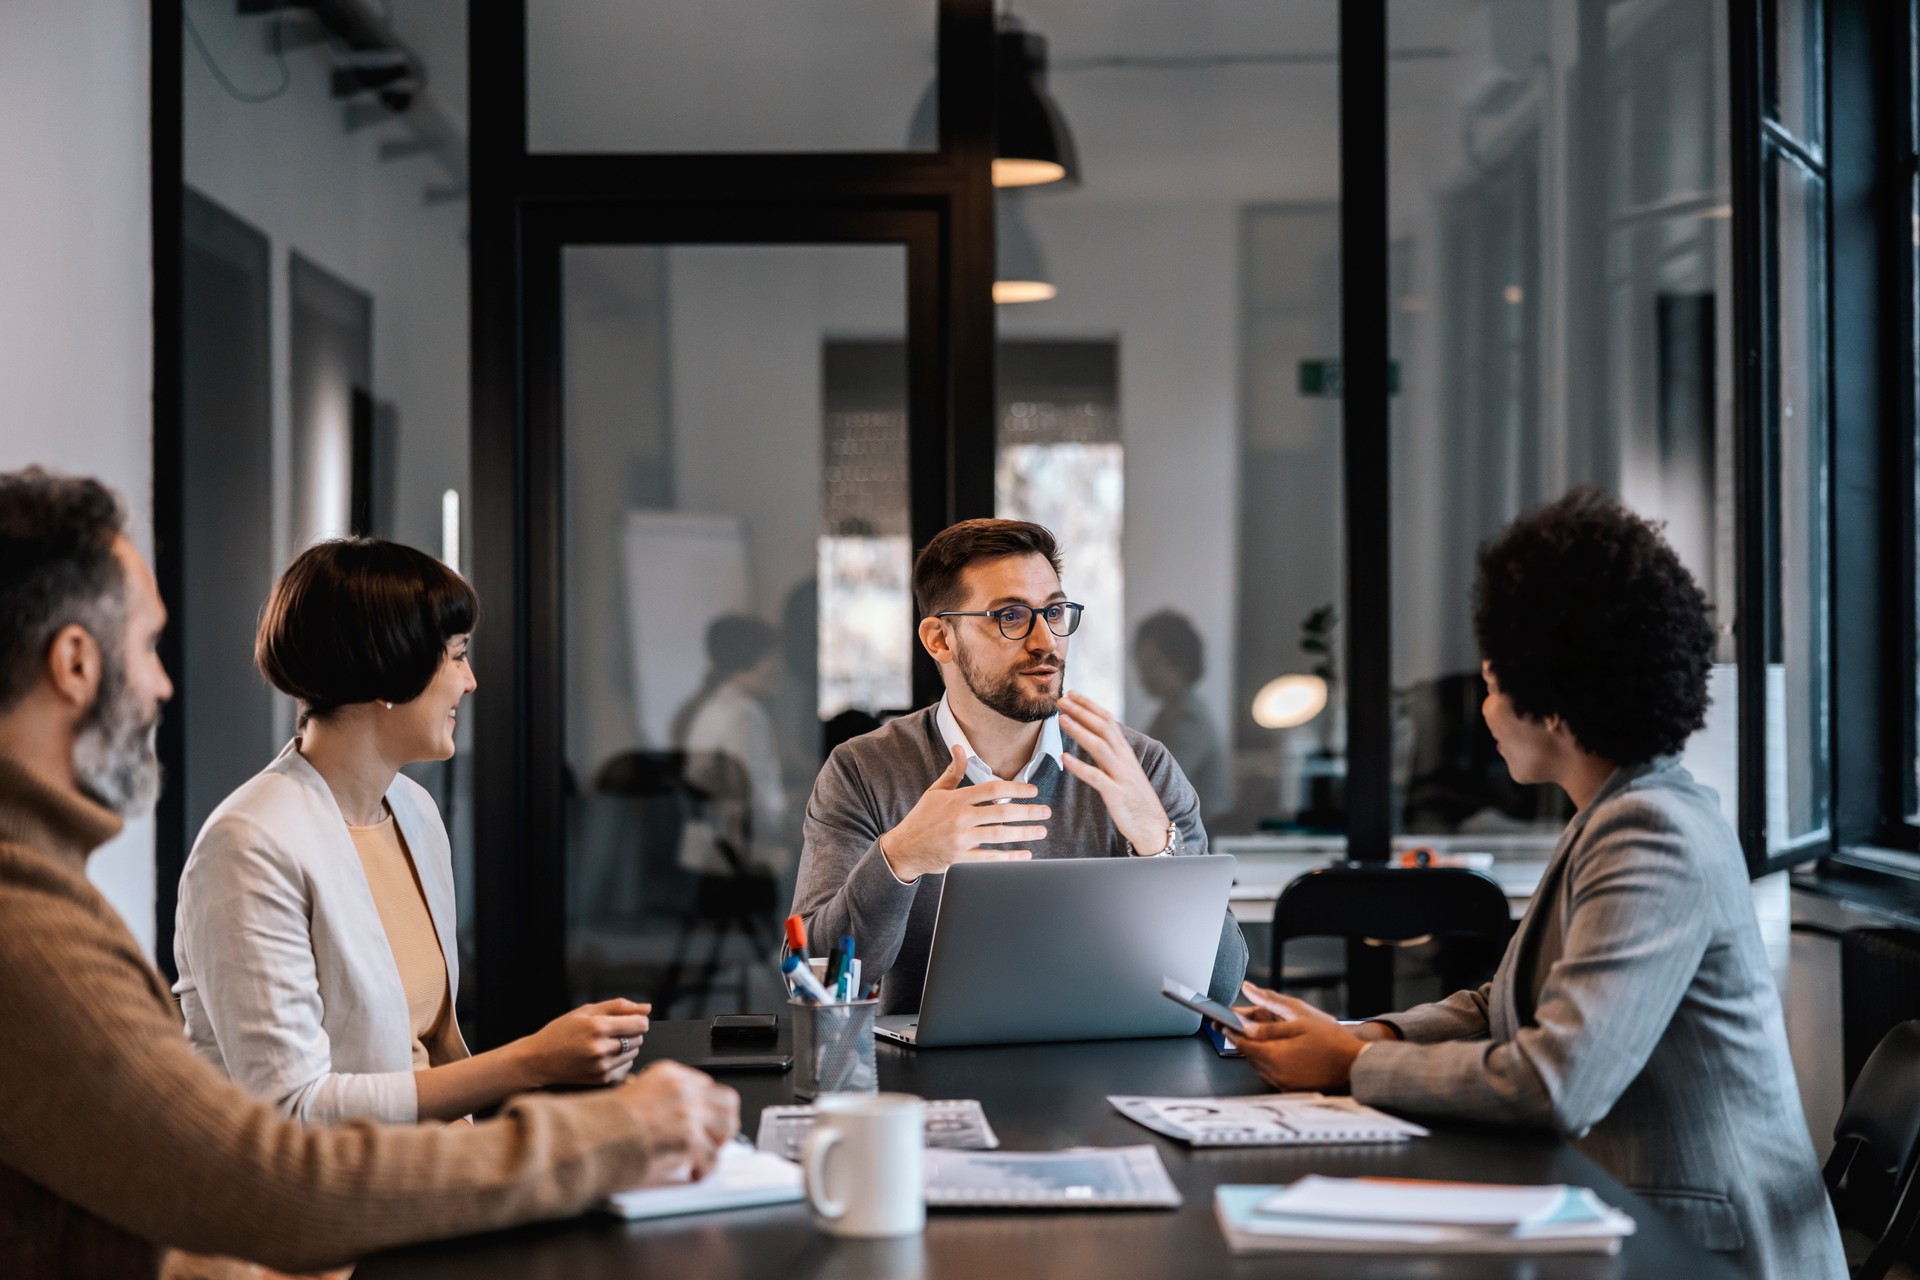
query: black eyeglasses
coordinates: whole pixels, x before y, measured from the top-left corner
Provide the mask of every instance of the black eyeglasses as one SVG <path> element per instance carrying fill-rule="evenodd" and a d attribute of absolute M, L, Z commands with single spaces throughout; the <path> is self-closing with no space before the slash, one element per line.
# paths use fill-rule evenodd
<path fill-rule="evenodd" d="M 939 618 L 962 617 L 986 617 L 994 619 L 1002 635 L 1009 640 L 1024 640 L 1031 634 L 1037 618 L 1044 618 L 1049 631 L 1057 637 L 1068 637 L 1078 629 L 1084 608 L 1079 603 L 1060 602 L 1037 609 L 1023 605 L 1013 605 L 990 611 L 952 611 L 935 614 Z"/>

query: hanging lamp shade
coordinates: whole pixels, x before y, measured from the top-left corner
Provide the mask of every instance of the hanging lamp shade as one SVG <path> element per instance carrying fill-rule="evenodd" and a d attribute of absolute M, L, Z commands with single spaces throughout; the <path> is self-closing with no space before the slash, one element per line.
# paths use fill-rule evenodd
<path fill-rule="evenodd" d="M 1014 16 L 1003 18 L 996 36 L 994 81 L 995 147 L 992 169 L 993 186 L 1002 188 L 1038 185 L 1061 181 L 1078 182 L 1079 172 L 1077 150 L 1063 116 L 1046 87 L 1047 40 L 1024 27 Z M 938 79 L 922 93 L 909 122 L 907 145 L 912 150 L 938 149 Z"/>
<path fill-rule="evenodd" d="M 997 32 L 994 83 L 995 115 L 995 153 L 991 178 L 996 187 L 1018 187 L 1079 180 L 1078 153 L 1065 120 L 1048 91 L 1046 81 L 1047 41 L 1010 15 L 1003 19 Z"/>
<path fill-rule="evenodd" d="M 1037 240 L 1025 216 L 1024 196 L 1003 192 L 996 197 L 996 270 L 993 291 L 993 302 L 1003 304 L 1044 301 L 1057 296 L 1058 289 L 1050 280 Z"/>

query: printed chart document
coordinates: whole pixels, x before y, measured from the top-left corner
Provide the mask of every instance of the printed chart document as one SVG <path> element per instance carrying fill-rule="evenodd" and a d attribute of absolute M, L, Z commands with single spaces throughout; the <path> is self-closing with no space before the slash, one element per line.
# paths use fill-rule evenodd
<path fill-rule="evenodd" d="M 735 1141 L 723 1145 L 715 1169 L 702 1181 L 685 1181 L 615 1193 L 600 1205 L 604 1211 L 629 1219 L 645 1219 L 798 1201 L 803 1198 L 802 1174 L 798 1164 Z"/>
<path fill-rule="evenodd" d="M 931 1148 L 926 1155 L 926 1204 L 941 1208 L 1114 1208 L 1177 1207 L 1183 1202 L 1154 1146 L 1144 1145 L 1118 1148 L 1073 1148 L 1052 1152 L 984 1152 Z"/>
<path fill-rule="evenodd" d="M 1346 1098 L 1309 1092 L 1222 1098 L 1111 1096 L 1107 1100 L 1126 1117 L 1160 1134 L 1199 1146 L 1274 1146 L 1396 1142 L 1429 1135 L 1427 1129 Z"/>
<path fill-rule="evenodd" d="M 999 1141 L 977 1100 L 930 1100 L 925 1103 L 925 1145 L 930 1148 L 989 1150 L 998 1148 Z M 815 1122 L 815 1108 L 807 1105 L 775 1105 L 762 1109 L 756 1142 L 758 1150 L 798 1161 Z"/>
<path fill-rule="evenodd" d="M 1231 1248 L 1242 1253 L 1270 1251 L 1408 1253 L 1615 1253 L 1636 1225 L 1629 1216 L 1601 1201 L 1590 1189 L 1563 1185 L 1513 1186 L 1392 1179 L 1331 1178 L 1312 1175 L 1285 1186 L 1224 1185 L 1216 1189 L 1216 1214 Z"/>

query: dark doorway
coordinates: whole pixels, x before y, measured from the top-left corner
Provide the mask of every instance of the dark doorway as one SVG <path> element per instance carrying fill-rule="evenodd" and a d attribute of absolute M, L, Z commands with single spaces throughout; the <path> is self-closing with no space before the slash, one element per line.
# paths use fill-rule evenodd
<path fill-rule="evenodd" d="M 266 764 L 275 746 L 271 693 L 252 665 L 252 642 L 257 613 L 272 579 L 272 432 L 270 378 L 270 243 L 262 233 L 195 191 L 184 192 L 182 330 L 183 594 L 175 604 L 172 625 L 182 630 L 182 695 L 168 714 L 180 718 L 186 745 L 172 783 L 185 791 L 180 847 L 189 847 L 208 814 L 227 794 Z M 160 954 L 171 959 L 171 904 L 178 886 L 163 869 Z"/>
<path fill-rule="evenodd" d="M 316 540 L 356 531 L 356 514 L 371 525 L 373 478 L 372 327 L 374 306 L 369 295 L 294 252 L 289 262 L 291 436 L 291 550 L 297 552 Z"/>

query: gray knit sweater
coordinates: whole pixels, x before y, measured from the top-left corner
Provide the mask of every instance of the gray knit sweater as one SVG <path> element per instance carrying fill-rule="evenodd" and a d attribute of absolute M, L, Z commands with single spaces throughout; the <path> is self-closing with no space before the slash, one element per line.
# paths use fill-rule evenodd
<path fill-rule="evenodd" d="M 928 875 L 907 886 L 895 878 L 879 846 L 879 837 L 901 821 L 952 762 L 930 707 L 899 718 L 835 748 L 816 779 L 805 817 L 803 849 L 792 911 L 806 919 L 808 935 L 823 947 L 845 934 L 856 938 L 865 976 L 882 978 L 881 1009 L 889 1013 L 918 1011 L 944 875 Z M 1064 774 L 1047 759 L 1036 774 L 1037 802 L 1052 806 L 1046 840 L 1027 843 L 1035 858 L 1127 856 L 1125 839 L 1114 829 L 1102 798 L 1088 786 Z M 1180 827 L 1182 856 L 1204 854 L 1208 846 L 1194 790 L 1165 746 L 1131 729 L 1123 730 L 1169 816 Z M 1209 994 L 1231 1004 L 1246 970 L 1248 948 L 1230 911 L 1224 920 Z M 1086 760 L 1085 753 L 1068 737 L 1063 749 Z"/>

